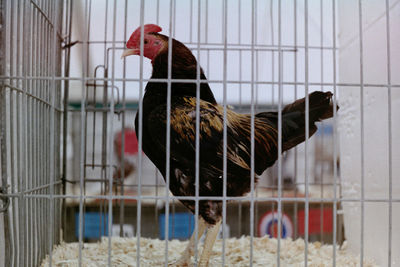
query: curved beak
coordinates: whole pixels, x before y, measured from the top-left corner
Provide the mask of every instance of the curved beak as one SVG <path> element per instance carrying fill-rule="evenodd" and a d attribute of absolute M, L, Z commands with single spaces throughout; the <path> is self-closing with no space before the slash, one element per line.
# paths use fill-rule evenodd
<path fill-rule="evenodd" d="M 140 53 L 140 49 L 125 49 L 122 54 L 121 57 L 121 59 L 127 56 L 134 55 L 139 55 Z"/>

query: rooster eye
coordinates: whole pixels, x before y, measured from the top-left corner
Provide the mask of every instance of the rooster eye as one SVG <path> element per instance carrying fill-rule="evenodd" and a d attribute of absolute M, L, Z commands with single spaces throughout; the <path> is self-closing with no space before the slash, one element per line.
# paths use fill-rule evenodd
<path fill-rule="evenodd" d="M 148 40 L 146 38 L 144 41 L 144 44 L 147 44 L 148 42 Z"/>

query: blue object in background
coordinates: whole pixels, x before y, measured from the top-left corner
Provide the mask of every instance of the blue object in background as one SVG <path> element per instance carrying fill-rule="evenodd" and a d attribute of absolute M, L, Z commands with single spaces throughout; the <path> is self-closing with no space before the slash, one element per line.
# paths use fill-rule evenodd
<path fill-rule="evenodd" d="M 316 134 L 317 135 L 322 135 L 322 133 L 329 136 L 333 135 L 333 125 L 329 123 L 322 123 L 324 124 L 319 124 L 318 127 Z"/>
<path fill-rule="evenodd" d="M 84 218 L 84 220 L 83 227 L 84 225 L 83 234 L 83 238 L 86 239 L 100 239 L 102 235 L 103 236 L 107 236 L 108 234 L 108 217 L 106 214 L 102 214 L 98 212 L 87 212 L 83 214 Z M 79 238 L 79 213 L 78 211 L 75 215 L 75 229 L 76 237 Z M 101 233 L 100 230 L 100 222 L 101 224 Z"/>
<path fill-rule="evenodd" d="M 168 239 L 185 239 L 189 238 L 192 233 L 194 229 L 194 218 L 193 214 L 189 213 L 177 213 L 173 214 L 169 214 L 169 228 Z M 160 239 L 165 239 L 165 214 L 161 214 L 159 217 L 159 227 Z"/>

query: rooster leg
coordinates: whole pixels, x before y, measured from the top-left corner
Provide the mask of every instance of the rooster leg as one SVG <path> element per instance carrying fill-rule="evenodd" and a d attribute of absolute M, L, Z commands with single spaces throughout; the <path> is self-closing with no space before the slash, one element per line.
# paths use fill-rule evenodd
<path fill-rule="evenodd" d="M 191 237 L 188 245 L 183 253 L 182 257 L 176 262 L 176 266 L 189 266 L 190 261 L 191 257 L 194 253 L 194 249 L 197 244 L 195 244 L 195 231 L 193 231 L 193 233 Z M 199 215 L 198 226 L 198 230 L 197 243 L 203 234 L 206 227 L 206 223 L 203 218 Z"/>
<path fill-rule="evenodd" d="M 203 252 L 202 253 L 198 267 L 207 267 L 214 243 L 218 234 L 221 223 L 220 219 L 216 224 L 211 226 L 208 228 L 204 244 Z"/>

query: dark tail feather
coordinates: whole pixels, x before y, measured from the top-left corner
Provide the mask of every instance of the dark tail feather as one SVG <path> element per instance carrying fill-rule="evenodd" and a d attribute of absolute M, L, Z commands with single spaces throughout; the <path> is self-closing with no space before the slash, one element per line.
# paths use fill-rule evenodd
<path fill-rule="evenodd" d="M 285 151 L 304 141 L 305 141 L 305 97 L 287 105 L 282 109 L 283 151 Z M 309 134 L 310 138 L 317 130 L 315 123 L 316 122 L 333 117 L 333 109 L 332 92 L 322 92 L 318 91 L 310 94 L 309 97 Z"/>

